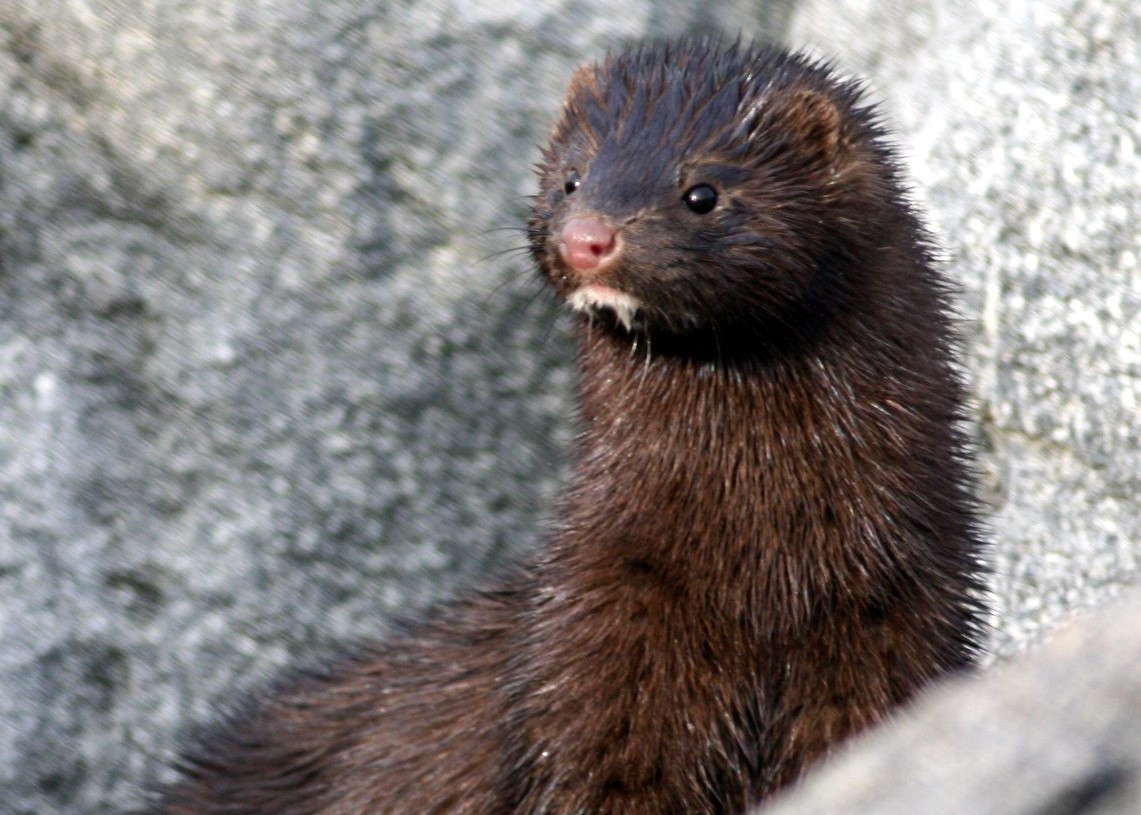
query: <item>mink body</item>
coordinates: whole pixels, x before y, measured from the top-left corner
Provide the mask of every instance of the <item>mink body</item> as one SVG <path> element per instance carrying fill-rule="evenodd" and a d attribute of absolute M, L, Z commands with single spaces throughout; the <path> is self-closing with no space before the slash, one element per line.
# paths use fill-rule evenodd
<path fill-rule="evenodd" d="M 581 374 L 581 427 L 573 478 L 540 554 L 503 577 L 499 589 L 471 594 L 322 671 L 293 674 L 206 735 L 181 762 L 181 780 L 163 792 L 155 812 L 296 815 L 406 813 L 739 813 L 793 779 L 840 740 L 878 721 L 931 680 L 972 663 L 979 638 L 979 538 L 966 453 L 944 285 L 933 268 L 927 237 L 903 196 L 894 158 L 873 109 L 827 67 L 776 48 L 685 40 L 630 49 L 578 70 L 544 156 L 528 236 L 543 278 L 576 310 Z"/>

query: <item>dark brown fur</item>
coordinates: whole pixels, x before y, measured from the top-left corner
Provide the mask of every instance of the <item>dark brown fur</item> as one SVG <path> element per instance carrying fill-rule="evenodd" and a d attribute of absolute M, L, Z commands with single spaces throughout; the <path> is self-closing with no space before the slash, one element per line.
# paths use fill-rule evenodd
<path fill-rule="evenodd" d="M 626 51 L 577 73 L 545 156 L 529 236 L 541 272 L 564 297 L 584 280 L 561 260 L 557 236 L 568 220 L 588 214 L 614 227 L 619 249 L 596 279 L 640 299 L 642 306 L 629 330 L 604 308 L 580 318 L 582 431 L 574 477 L 542 554 L 506 578 L 503 590 L 473 595 L 319 675 L 297 675 L 210 735 L 182 764 L 183 780 L 166 791 L 157 812 L 274 815 L 428 813 L 737 813 L 793 779 L 840 740 L 880 719 L 930 681 L 972 662 L 978 640 L 979 543 L 965 453 L 944 286 L 933 269 L 926 236 L 904 198 L 885 135 L 856 88 L 825 67 L 779 50 L 684 41 Z M 695 183 L 716 188 L 718 208 L 697 215 L 681 199 Z M 577 190 L 564 191 L 571 170 L 582 180 Z"/>

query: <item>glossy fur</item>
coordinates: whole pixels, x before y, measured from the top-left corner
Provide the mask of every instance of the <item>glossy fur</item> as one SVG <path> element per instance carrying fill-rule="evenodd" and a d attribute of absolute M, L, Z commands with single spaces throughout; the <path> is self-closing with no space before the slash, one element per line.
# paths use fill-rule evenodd
<path fill-rule="evenodd" d="M 600 306 L 577 316 L 581 356 L 581 434 L 573 478 L 541 554 L 503 578 L 501 590 L 474 594 L 320 674 L 293 675 L 206 736 L 182 763 L 182 781 L 166 791 L 155 812 L 254 815 L 489 813 L 610 814 L 738 813 L 794 778 L 840 740 L 878 720 L 933 679 L 972 663 L 979 638 L 979 538 L 964 443 L 944 286 L 934 270 L 925 234 L 904 198 L 891 149 L 858 88 L 826 67 L 779 50 L 686 40 L 625 51 L 577 73 L 540 168 L 541 187 L 529 228 L 533 253 L 544 276 L 564 299 L 588 282 L 607 286 L 642 303 L 628 328 Z M 588 276 L 562 262 L 557 237 L 569 219 L 588 215 L 609 224 L 617 235 L 615 255 Z M 717 190 L 717 207 L 703 215 L 686 208 L 685 192 L 702 183 Z"/>

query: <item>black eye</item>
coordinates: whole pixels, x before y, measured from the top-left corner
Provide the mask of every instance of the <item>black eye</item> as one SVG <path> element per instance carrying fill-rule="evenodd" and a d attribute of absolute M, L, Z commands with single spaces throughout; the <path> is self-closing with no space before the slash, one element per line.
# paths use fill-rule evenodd
<path fill-rule="evenodd" d="M 577 170 L 573 169 L 567 174 L 564 184 L 564 192 L 566 195 L 570 195 L 576 191 L 581 185 L 581 179 Z"/>
<path fill-rule="evenodd" d="M 687 207 L 696 214 L 706 214 L 712 211 L 716 206 L 718 199 L 717 191 L 711 186 L 707 184 L 700 184 L 692 187 L 684 193 L 683 199 Z"/>

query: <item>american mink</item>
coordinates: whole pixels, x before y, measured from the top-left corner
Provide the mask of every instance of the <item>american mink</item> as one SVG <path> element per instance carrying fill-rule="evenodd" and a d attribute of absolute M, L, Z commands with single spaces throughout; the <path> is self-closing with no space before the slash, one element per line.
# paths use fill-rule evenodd
<path fill-rule="evenodd" d="M 626 49 L 576 73 L 540 166 L 540 184 L 527 234 L 541 274 L 576 313 L 581 371 L 581 432 L 572 480 L 542 551 L 487 591 L 473 593 L 318 672 L 294 673 L 211 732 L 181 761 L 182 779 L 164 792 L 156 812 L 275 815 L 424 813 L 739 813 L 793 779 L 838 741 L 877 721 L 931 680 L 973 662 L 980 637 L 980 538 L 964 437 L 946 289 L 933 267 L 930 243 L 902 189 L 897 163 L 874 108 L 827 66 L 777 48 L 686 39 Z"/>

